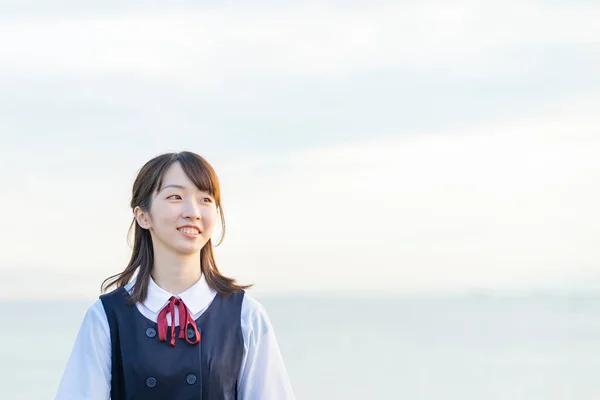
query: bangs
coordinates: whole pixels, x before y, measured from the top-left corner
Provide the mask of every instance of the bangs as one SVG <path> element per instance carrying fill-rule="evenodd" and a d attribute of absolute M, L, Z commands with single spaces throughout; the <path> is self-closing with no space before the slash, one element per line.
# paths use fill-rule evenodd
<path fill-rule="evenodd" d="M 156 190 L 160 192 L 163 182 L 163 176 L 167 169 L 175 162 L 179 162 L 184 172 L 190 181 L 200 190 L 208 193 L 218 201 L 220 197 L 220 191 L 218 179 L 214 170 L 211 166 L 205 159 L 198 155 L 190 152 L 181 152 L 172 155 L 171 159 L 163 166 Z"/>

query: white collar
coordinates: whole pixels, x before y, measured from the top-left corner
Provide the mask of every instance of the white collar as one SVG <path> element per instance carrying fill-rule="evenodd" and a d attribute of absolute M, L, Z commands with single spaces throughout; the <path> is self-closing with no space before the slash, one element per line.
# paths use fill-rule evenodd
<path fill-rule="evenodd" d="M 171 294 L 157 285 L 150 275 L 149 280 L 147 297 L 143 304 L 147 308 L 156 313 L 160 311 L 168 302 L 171 296 L 181 298 L 189 310 L 194 314 L 198 313 L 208 305 L 214 298 L 216 291 L 208 286 L 204 274 L 202 274 L 199 280 L 193 285 L 185 291 L 177 295 Z M 126 287 L 130 292 L 135 282 L 135 277 Z"/>

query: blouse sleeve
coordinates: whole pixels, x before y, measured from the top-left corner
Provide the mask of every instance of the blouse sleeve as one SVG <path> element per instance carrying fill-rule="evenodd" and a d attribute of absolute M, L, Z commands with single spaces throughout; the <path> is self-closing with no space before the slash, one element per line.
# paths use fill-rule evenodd
<path fill-rule="evenodd" d="M 240 376 L 238 382 L 238 394 L 240 400 L 295 400 L 291 385 L 269 317 L 263 307 L 254 299 L 245 296 L 244 302 L 246 302 L 245 308 L 251 310 L 242 313 L 242 331 L 244 338 L 244 345 L 245 349 Z"/>
<path fill-rule="evenodd" d="M 86 312 L 81 325 L 61 380 L 55 400 L 106 400 L 110 398 L 111 367 L 111 349 L 109 325 L 101 300 L 97 300 Z"/>

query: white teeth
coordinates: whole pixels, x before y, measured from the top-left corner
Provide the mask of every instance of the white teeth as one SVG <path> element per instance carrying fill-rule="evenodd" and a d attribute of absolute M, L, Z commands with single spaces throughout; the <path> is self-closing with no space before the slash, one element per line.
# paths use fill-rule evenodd
<path fill-rule="evenodd" d="M 180 228 L 179 230 L 184 233 L 192 235 L 196 235 L 200 233 L 199 232 L 197 229 L 191 228 Z"/>

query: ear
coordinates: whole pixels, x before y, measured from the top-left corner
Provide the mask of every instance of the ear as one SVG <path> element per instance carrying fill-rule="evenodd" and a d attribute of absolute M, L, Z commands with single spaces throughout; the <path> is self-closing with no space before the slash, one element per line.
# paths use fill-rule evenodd
<path fill-rule="evenodd" d="M 151 221 L 149 217 L 148 213 L 144 212 L 138 205 L 133 211 L 134 217 L 139 225 L 144 229 L 149 229 L 151 226 Z"/>

